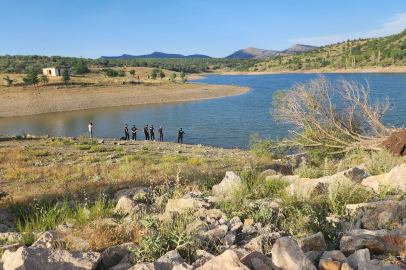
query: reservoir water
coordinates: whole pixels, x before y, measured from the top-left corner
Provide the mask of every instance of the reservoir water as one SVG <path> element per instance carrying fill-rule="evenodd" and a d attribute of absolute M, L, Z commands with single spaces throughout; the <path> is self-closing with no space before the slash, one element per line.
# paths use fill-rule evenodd
<path fill-rule="evenodd" d="M 164 128 L 164 141 L 175 141 L 178 128 L 182 127 L 185 132 L 184 143 L 209 145 L 218 147 L 246 149 L 249 143 L 251 134 L 258 133 L 260 137 L 281 138 L 288 135 L 288 127 L 275 123 L 269 112 L 271 105 L 273 93 L 277 90 L 289 89 L 297 82 L 305 82 L 318 76 L 314 74 L 276 74 L 274 75 L 213 75 L 201 80 L 194 80 L 198 83 L 235 85 L 251 87 L 252 91 L 242 95 L 210 100 L 152 105 L 143 105 L 95 109 L 80 111 L 56 113 L 20 117 L 0 118 L 0 134 L 5 135 L 25 134 L 78 137 L 86 134 L 88 123 L 95 122 L 94 135 L 99 138 L 119 138 L 124 136 L 124 125 L 128 124 L 130 129 L 134 123 L 138 129 L 137 139 L 143 139 L 142 127 L 153 124 L 156 130 L 161 126 Z M 349 80 L 355 80 L 365 85 L 365 79 L 369 81 L 371 88 L 371 99 L 388 97 L 396 103 L 396 108 L 387 114 L 384 120 L 385 124 L 397 127 L 406 126 L 406 74 L 324 74 L 332 81 L 342 78 Z"/>

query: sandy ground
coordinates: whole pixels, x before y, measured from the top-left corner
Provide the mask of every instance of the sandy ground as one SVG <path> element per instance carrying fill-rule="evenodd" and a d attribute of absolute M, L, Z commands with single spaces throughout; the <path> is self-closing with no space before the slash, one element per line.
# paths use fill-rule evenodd
<path fill-rule="evenodd" d="M 269 70 L 262 72 L 227 72 L 222 75 L 253 75 L 276 74 L 289 74 L 300 73 L 304 74 L 317 73 L 406 73 L 406 66 L 390 66 L 388 67 L 366 67 L 351 69 L 350 68 L 346 69 L 327 69 L 327 68 L 303 70 L 298 70 L 294 71 L 290 69 Z"/>
<path fill-rule="evenodd" d="M 219 98 L 247 93 L 251 89 L 244 87 L 188 83 L 184 84 L 176 83 L 177 84 L 168 83 L 158 84 L 144 85 L 116 85 L 110 86 L 88 87 L 71 86 L 67 88 L 63 86 L 55 87 L 41 87 L 41 86 L 25 88 L 19 87 L 4 87 L 0 88 L 0 117 L 6 117 L 30 115 L 57 112 L 130 105 L 190 101 Z"/>

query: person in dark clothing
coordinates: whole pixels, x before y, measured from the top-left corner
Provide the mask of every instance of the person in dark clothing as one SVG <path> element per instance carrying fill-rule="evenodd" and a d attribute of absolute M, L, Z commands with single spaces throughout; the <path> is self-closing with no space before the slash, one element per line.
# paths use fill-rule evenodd
<path fill-rule="evenodd" d="M 146 125 L 143 130 L 145 135 L 145 140 L 149 140 L 148 125 Z"/>
<path fill-rule="evenodd" d="M 125 140 L 129 140 L 129 134 L 128 125 L 126 124 L 124 129 L 125 131 Z"/>
<path fill-rule="evenodd" d="M 183 134 L 185 134 L 185 133 L 182 129 L 181 127 L 180 130 L 178 132 L 178 144 L 180 140 L 180 143 L 183 143 Z"/>
<path fill-rule="evenodd" d="M 150 138 L 151 140 L 155 140 L 155 133 L 153 125 L 151 125 L 150 128 Z"/>
<path fill-rule="evenodd" d="M 163 141 L 163 134 L 164 132 L 162 126 L 161 126 L 158 131 L 159 135 L 160 135 L 160 139 L 158 140 Z"/>
<path fill-rule="evenodd" d="M 136 137 L 137 133 L 136 135 L 137 129 L 134 124 L 131 130 L 132 132 L 132 140 L 136 140 Z"/>

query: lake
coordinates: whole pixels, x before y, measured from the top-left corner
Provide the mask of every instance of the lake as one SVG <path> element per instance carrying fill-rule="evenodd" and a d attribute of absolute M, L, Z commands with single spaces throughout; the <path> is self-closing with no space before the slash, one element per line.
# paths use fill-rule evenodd
<path fill-rule="evenodd" d="M 0 118 L 0 134 L 7 135 L 24 134 L 78 137 L 76 136 L 86 135 L 88 122 L 95 123 L 93 134 L 99 138 L 119 138 L 124 136 L 124 125 L 128 124 L 130 129 L 134 123 L 138 129 L 137 139 L 143 139 L 142 127 L 153 124 L 156 130 L 161 126 L 164 128 L 164 141 L 176 141 L 177 130 L 182 127 L 185 132 L 183 143 L 208 145 L 217 147 L 246 149 L 249 143 L 251 134 L 258 133 L 260 137 L 281 138 L 288 135 L 288 127 L 275 123 L 269 112 L 271 105 L 273 93 L 277 90 L 289 89 L 295 82 L 305 82 L 318 76 L 314 74 L 276 74 L 274 75 L 211 75 L 204 79 L 192 81 L 201 83 L 235 85 L 251 87 L 252 91 L 242 95 L 217 99 L 200 101 L 171 103 L 155 105 L 145 105 L 129 106 L 56 113 L 20 117 Z M 366 79 L 371 83 L 371 99 L 388 97 L 396 103 L 396 108 L 387 114 L 384 120 L 385 124 L 401 128 L 406 122 L 403 118 L 406 114 L 406 74 L 324 74 L 331 80 L 341 79 L 354 80 L 364 84 Z"/>

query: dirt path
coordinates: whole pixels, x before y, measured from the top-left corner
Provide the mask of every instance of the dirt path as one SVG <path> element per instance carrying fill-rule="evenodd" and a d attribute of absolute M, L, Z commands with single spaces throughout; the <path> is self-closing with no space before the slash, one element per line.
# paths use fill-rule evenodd
<path fill-rule="evenodd" d="M 144 85 L 122 85 L 91 87 L 70 86 L 73 88 L 59 87 L 39 87 L 41 86 L 27 88 L 17 87 L 5 87 L 0 90 L 0 117 L 6 117 L 30 115 L 57 112 L 130 105 L 190 101 L 219 98 L 247 93 L 251 90 L 246 87 L 219 85 L 198 84 L 194 83 L 181 84 L 163 83 L 164 84 Z"/>

